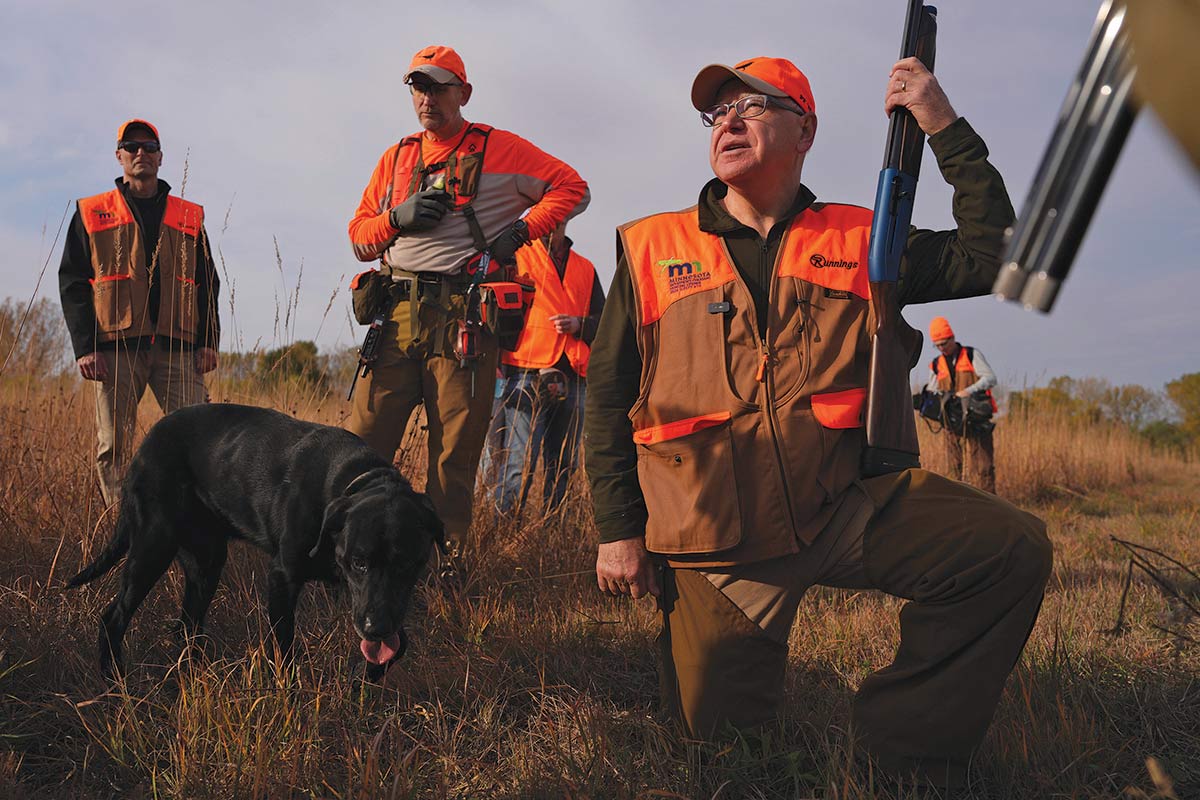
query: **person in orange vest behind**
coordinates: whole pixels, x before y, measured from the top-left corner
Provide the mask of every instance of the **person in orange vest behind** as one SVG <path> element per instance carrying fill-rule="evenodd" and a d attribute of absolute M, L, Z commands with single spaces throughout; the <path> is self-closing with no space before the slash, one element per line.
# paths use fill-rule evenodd
<path fill-rule="evenodd" d="M 529 247 L 517 252 L 518 277 L 534 284 L 533 299 L 515 350 L 501 352 L 504 381 L 497 438 L 489 440 L 480 473 L 495 476 L 494 500 L 501 513 L 518 513 L 525 503 L 539 457 L 543 466 L 543 510 L 554 511 L 564 499 L 569 480 L 578 464 L 578 448 L 582 434 L 587 368 L 591 345 L 603 307 L 604 293 L 592 263 L 574 250 L 563 223 Z"/>
<path fill-rule="evenodd" d="M 871 353 L 868 259 L 872 209 L 817 199 L 800 178 L 819 126 L 809 79 L 787 59 L 759 57 L 699 70 L 690 97 L 706 127 L 712 174 L 693 207 L 646 216 L 618 228 L 617 266 L 591 353 L 584 442 L 599 542 L 596 565 L 598 588 L 611 596 L 656 594 L 663 615 L 661 692 L 664 704 L 691 736 L 706 738 L 773 725 L 785 702 L 789 639 L 802 597 L 814 585 L 881 591 L 908 600 L 900 615 L 900 641 L 893 662 L 861 680 L 849 718 L 853 746 L 889 775 L 927 785 L 960 786 L 1038 615 L 1053 558 L 1042 520 L 993 495 L 919 468 L 873 477 L 862 476 L 864 406 Z M 913 57 L 892 65 L 882 111 L 905 107 L 925 133 L 942 175 L 953 187 L 954 230 L 910 230 L 896 297 L 901 305 L 988 294 L 999 268 L 1005 230 L 1015 218 L 1007 192 L 980 136 L 954 111 L 934 75 Z M 872 153 L 856 169 L 874 169 Z"/>
<path fill-rule="evenodd" d="M 989 492 L 995 493 L 995 473 L 992 417 L 997 409 L 991 390 L 998 382 L 984 355 L 978 349 L 959 344 L 950 325 L 944 317 L 936 317 L 930 322 L 929 335 L 934 346 L 941 354 L 930 363 L 932 375 L 926 391 L 942 394 L 947 402 L 943 409 L 951 409 L 950 402 L 959 405 L 952 413 L 943 412 L 943 438 L 953 477 L 973 484 Z"/>
<path fill-rule="evenodd" d="M 217 299 L 219 283 L 204 227 L 203 207 L 169 193 L 171 187 L 157 176 L 164 156 L 157 128 L 145 119 L 131 119 L 118 128 L 116 156 L 123 173 L 113 190 L 79 200 L 66 239 L 59 270 L 60 300 L 81 376 L 94 382 L 98 445 L 96 463 L 102 497 L 110 505 L 119 500 L 121 480 L 130 458 L 138 403 L 149 386 L 164 414 L 208 399 L 202 375 L 216 368 L 220 330 Z"/>

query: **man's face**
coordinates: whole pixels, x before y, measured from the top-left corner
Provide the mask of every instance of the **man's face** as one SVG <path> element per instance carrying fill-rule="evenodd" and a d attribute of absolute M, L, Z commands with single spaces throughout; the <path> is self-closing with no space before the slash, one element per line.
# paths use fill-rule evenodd
<path fill-rule="evenodd" d="M 811 147 L 815 128 L 815 118 L 811 115 L 802 116 L 770 103 L 761 115 L 747 119 L 740 118 L 731 110 L 720 124 L 712 128 L 710 143 L 710 164 L 715 175 L 726 184 L 735 185 L 742 181 L 759 179 L 767 174 L 791 175 Z M 713 104 L 733 103 L 742 97 L 759 93 L 732 79 L 722 87 Z"/>
<path fill-rule="evenodd" d="M 436 83 L 418 74 L 414 76 L 410 85 L 413 107 L 420 123 L 424 129 L 433 133 L 452 133 L 460 127 L 463 119 L 461 109 L 469 99 L 471 91 L 471 84 L 452 85 Z"/>
<path fill-rule="evenodd" d="M 938 340 L 934 342 L 934 346 L 939 350 L 942 355 L 949 356 L 953 354 L 957 349 L 957 343 L 955 338 L 951 337 L 946 339 Z"/>
<path fill-rule="evenodd" d="M 153 153 L 147 152 L 146 145 L 157 148 L 158 143 L 151 133 L 141 129 L 132 128 L 118 145 L 116 156 L 123 169 L 125 179 L 156 179 L 162 160 L 161 149 Z"/>

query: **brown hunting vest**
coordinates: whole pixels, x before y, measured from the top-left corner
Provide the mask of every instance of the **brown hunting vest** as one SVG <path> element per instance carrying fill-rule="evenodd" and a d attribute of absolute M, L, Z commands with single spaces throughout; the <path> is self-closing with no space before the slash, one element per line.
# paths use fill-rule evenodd
<path fill-rule="evenodd" d="M 590 350 L 589 345 L 574 335 L 557 333 L 549 318 L 556 313 L 585 318 L 589 314 L 595 269 L 589 260 L 570 250 L 562 279 L 546 247 L 540 240 L 517 251 L 518 274 L 534 282 L 536 290 L 515 350 L 502 352 L 502 361 L 506 364 L 529 369 L 552 368 L 565 353 L 574 372 L 586 378 Z"/>
<path fill-rule="evenodd" d="M 203 207 L 168 194 L 154 265 L 147 265 L 141 230 L 120 189 L 79 200 L 79 209 L 90 240 L 94 276 L 91 280 L 97 324 L 97 340 L 105 343 L 121 339 L 161 335 L 194 344 L 198 329 L 196 290 L 196 253 L 203 222 Z M 151 270 L 157 270 L 160 295 L 157 324 L 152 323 L 148 307 Z"/>
<path fill-rule="evenodd" d="M 836 500 L 860 476 L 860 456 L 865 440 L 862 425 L 870 352 L 868 252 L 872 212 L 853 205 L 815 204 L 795 218 L 780 245 L 773 270 L 766 330 L 759 331 L 750 292 L 738 275 L 721 237 L 699 230 L 697 208 L 651 216 L 618 229 L 632 278 L 643 363 L 639 398 L 630 412 L 638 454 L 638 473 L 647 508 L 646 545 L 651 552 L 670 555 L 672 562 L 711 565 L 745 563 L 796 552 L 813 540 L 836 511 Z"/>

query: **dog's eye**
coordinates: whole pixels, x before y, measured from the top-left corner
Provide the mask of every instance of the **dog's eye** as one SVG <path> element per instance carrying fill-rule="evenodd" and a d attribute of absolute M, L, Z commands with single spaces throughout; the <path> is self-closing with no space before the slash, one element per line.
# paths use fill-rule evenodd
<path fill-rule="evenodd" d="M 368 570 L 368 564 L 366 560 L 359 557 L 351 559 L 350 566 L 352 571 L 359 574 L 365 574 Z"/>

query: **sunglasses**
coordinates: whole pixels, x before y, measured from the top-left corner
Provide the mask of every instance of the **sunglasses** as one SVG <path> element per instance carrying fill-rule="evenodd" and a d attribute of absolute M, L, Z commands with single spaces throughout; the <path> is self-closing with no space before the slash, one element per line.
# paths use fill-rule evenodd
<path fill-rule="evenodd" d="M 158 153 L 161 149 L 160 143 L 153 141 L 123 141 L 118 143 L 118 148 L 130 154 L 136 154 L 140 148 L 149 154 Z"/>

